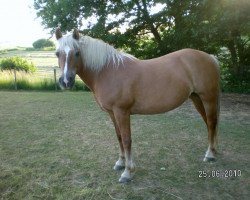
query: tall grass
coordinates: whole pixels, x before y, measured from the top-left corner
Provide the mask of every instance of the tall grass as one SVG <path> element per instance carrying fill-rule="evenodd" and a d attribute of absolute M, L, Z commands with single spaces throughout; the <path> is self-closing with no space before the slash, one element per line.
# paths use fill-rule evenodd
<path fill-rule="evenodd" d="M 45 91 L 60 90 L 60 88 L 57 82 L 56 84 L 53 78 L 54 77 L 42 77 L 35 73 L 28 73 L 20 71 L 16 71 L 16 85 L 18 90 L 38 90 Z M 15 80 L 14 71 L 10 70 L 11 71 L 0 71 L 0 89 L 3 90 L 14 90 L 15 88 Z M 75 86 L 74 86 L 73 90 L 83 90 L 87 91 L 87 87 L 79 80 L 76 80 Z"/>
<path fill-rule="evenodd" d="M 41 78 L 37 76 L 33 76 L 35 75 L 32 73 L 27 73 L 20 71 L 16 71 L 16 79 L 17 89 L 26 90 L 55 90 L 55 84 L 52 79 L 46 78 Z M 4 89 L 9 90 L 15 89 L 15 80 L 14 71 L 1 71 L 0 74 L 0 89 Z"/>

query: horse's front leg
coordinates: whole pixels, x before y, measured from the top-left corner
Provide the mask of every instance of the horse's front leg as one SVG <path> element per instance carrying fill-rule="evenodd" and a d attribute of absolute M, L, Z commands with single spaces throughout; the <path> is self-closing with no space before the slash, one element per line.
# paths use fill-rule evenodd
<path fill-rule="evenodd" d="M 130 118 L 130 115 L 128 111 L 125 111 L 120 109 L 116 109 L 114 112 L 114 114 L 115 120 L 121 136 L 121 139 L 125 157 L 125 169 L 121 176 L 119 180 L 120 183 L 124 183 L 129 182 L 132 178 L 133 173 L 135 169 L 135 167 L 132 159 L 131 146 L 132 142 L 131 137 Z"/>
<path fill-rule="evenodd" d="M 114 125 L 118 141 L 119 141 L 120 151 L 119 158 L 116 162 L 113 168 L 113 169 L 117 171 L 122 170 L 125 168 L 125 157 L 124 150 L 123 146 L 122 141 L 121 133 L 118 126 L 113 113 L 111 112 L 109 112 L 110 117 Z"/>

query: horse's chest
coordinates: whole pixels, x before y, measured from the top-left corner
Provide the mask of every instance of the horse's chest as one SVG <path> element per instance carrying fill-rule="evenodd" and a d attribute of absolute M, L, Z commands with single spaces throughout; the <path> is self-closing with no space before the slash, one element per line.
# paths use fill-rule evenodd
<path fill-rule="evenodd" d="M 108 112 L 110 110 L 110 106 L 106 103 L 99 97 L 95 95 L 95 99 L 100 108 L 104 111 Z"/>

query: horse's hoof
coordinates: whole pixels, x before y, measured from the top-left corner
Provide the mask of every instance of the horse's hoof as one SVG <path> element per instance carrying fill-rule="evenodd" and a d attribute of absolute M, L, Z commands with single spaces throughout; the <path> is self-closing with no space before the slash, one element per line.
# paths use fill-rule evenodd
<path fill-rule="evenodd" d="M 126 168 L 124 167 L 126 166 L 116 165 L 112 168 L 116 171 L 120 171 Z"/>
<path fill-rule="evenodd" d="M 123 177 L 122 176 L 119 180 L 119 183 L 125 184 L 130 182 L 131 180 L 131 178 Z"/>
<path fill-rule="evenodd" d="M 217 160 L 213 157 L 206 157 L 202 160 L 205 162 L 215 162 Z"/>

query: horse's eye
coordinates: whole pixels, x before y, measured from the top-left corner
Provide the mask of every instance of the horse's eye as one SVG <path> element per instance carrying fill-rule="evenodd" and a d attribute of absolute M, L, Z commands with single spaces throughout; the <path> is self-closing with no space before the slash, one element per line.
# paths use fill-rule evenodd
<path fill-rule="evenodd" d="M 57 52 L 55 53 L 58 58 L 60 53 L 58 52 Z"/>
<path fill-rule="evenodd" d="M 79 51 L 76 51 L 75 56 L 78 57 L 79 57 L 80 53 Z"/>

